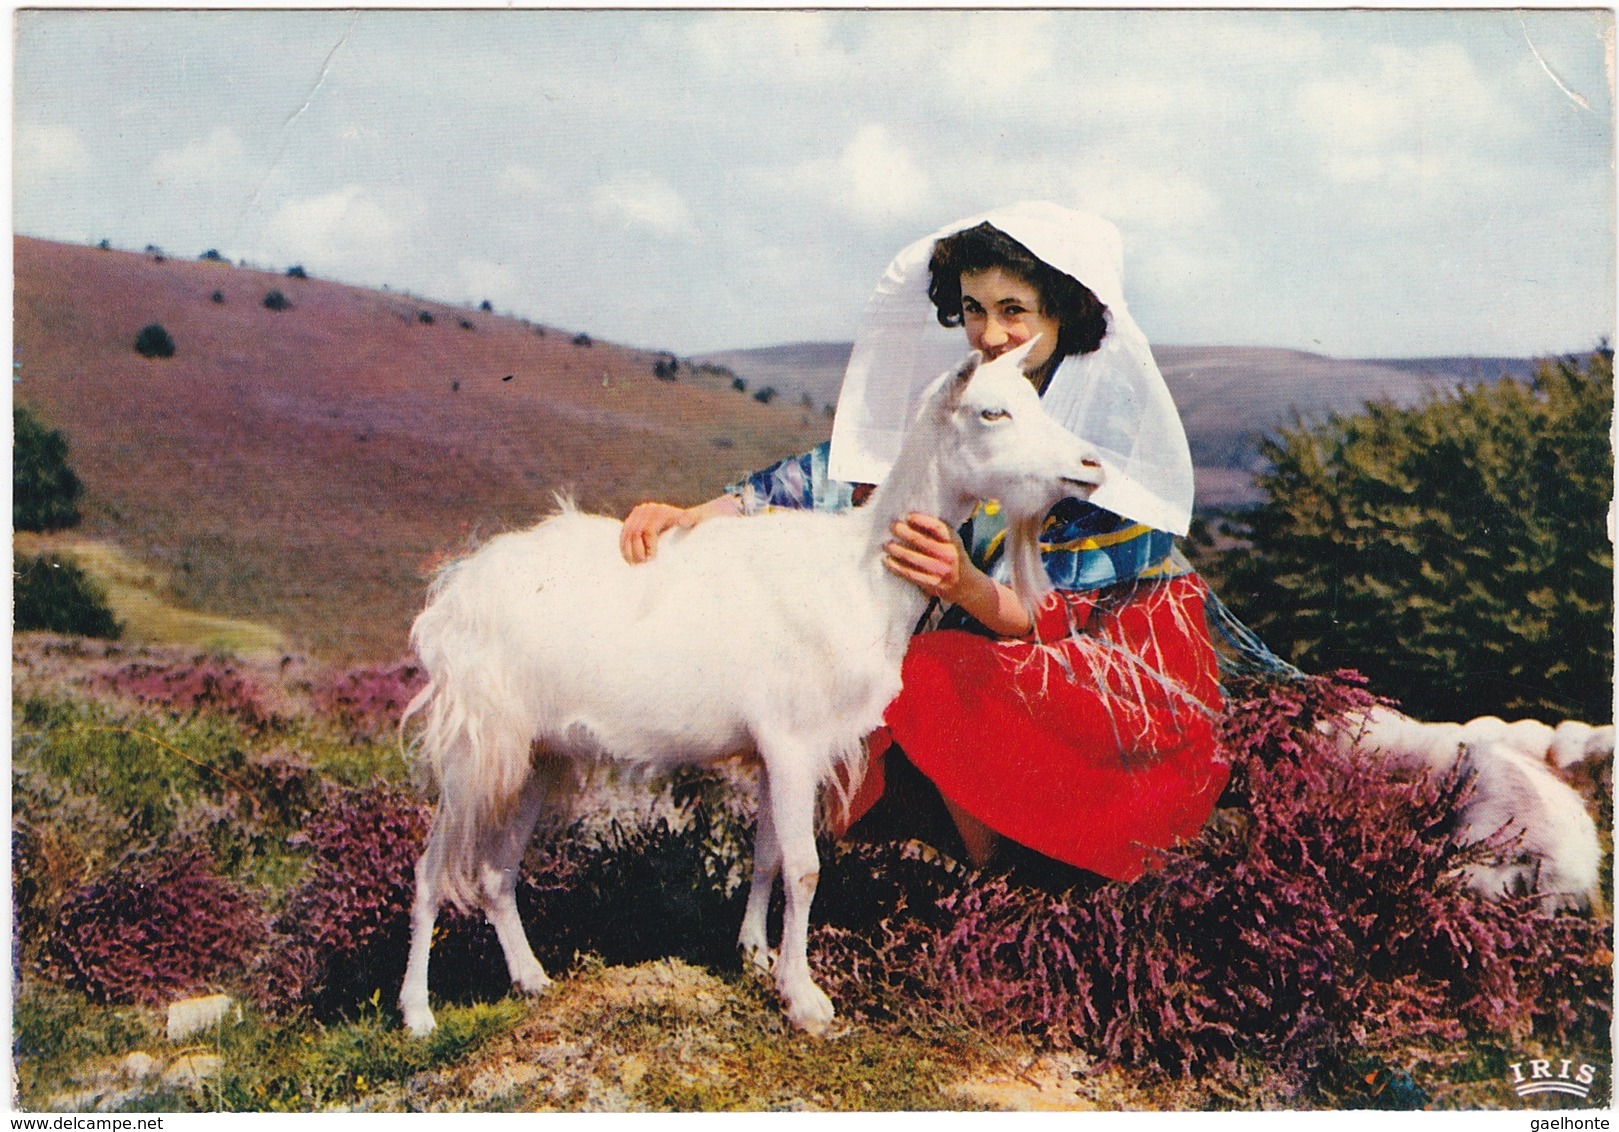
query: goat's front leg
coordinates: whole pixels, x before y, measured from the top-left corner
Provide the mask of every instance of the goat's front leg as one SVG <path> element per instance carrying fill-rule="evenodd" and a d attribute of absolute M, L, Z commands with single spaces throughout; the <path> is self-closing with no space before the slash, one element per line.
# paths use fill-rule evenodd
<path fill-rule="evenodd" d="M 769 769 L 760 766 L 753 872 L 738 944 L 744 963 L 766 976 L 771 972 L 772 962 L 768 939 L 768 911 L 776 880 L 781 868 L 781 850 L 772 815 Z"/>
<path fill-rule="evenodd" d="M 776 988 L 786 1004 L 790 1023 L 813 1034 L 822 1035 L 829 1029 L 835 1013 L 831 1001 L 814 982 L 807 962 L 807 938 L 810 907 L 818 881 L 819 864 L 814 835 L 814 818 L 817 784 L 808 753 L 797 743 L 785 743 L 770 751 L 761 746 L 770 782 L 768 797 L 774 831 L 780 847 L 785 904 L 781 947 L 775 970 Z"/>

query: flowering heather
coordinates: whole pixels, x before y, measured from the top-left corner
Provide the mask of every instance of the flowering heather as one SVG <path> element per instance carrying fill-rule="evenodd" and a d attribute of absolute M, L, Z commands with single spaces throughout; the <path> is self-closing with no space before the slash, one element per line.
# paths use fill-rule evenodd
<path fill-rule="evenodd" d="M 80 990 L 95 1001 L 113 1003 L 160 1003 L 184 992 L 214 988 L 240 974 L 265 937 L 265 924 L 256 904 L 235 883 L 219 875 L 208 851 L 194 848 L 173 852 L 151 851 L 128 858 L 108 874 L 66 900 L 47 943 L 44 968 L 57 981 Z"/>
<path fill-rule="evenodd" d="M 396 940 L 408 934 L 408 918 L 413 889 L 413 867 L 427 836 L 430 811 L 421 800 L 397 791 L 376 788 L 370 791 L 326 792 L 330 800 L 292 840 L 311 849 L 308 878 L 293 892 L 273 928 L 273 946 L 267 951 L 259 989 L 262 1002 L 273 1009 L 304 1005 L 320 1010 L 339 1009 L 365 1000 L 404 967 L 401 956 L 398 972 L 379 970 L 380 954 L 397 948 Z"/>
<path fill-rule="evenodd" d="M 273 714 L 268 707 L 266 692 L 253 677 L 223 659 L 198 657 L 187 663 L 172 665 L 156 665 L 143 662 L 130 663 L 102 676 L 101 684 L 110 690 L 181 715 L 204 711 L 212 711 L 232 716 L 251 726 L 262 727 L 271 721 Z"/>
<path fill-rule="evenodd" d="M 369 739 L 383 738 L 396 729 L 406 705 L 427 682 L 426 672 L 420 665 L 410 662 L 399 662 L 389 666 L 356 668 L 330 677 L 314 686 L 312 696 L 316 709 L 337 718 L 355 737 Z"/>
<path fill-rule="evenodd" d="M 990 1031 L 1023 1033 L 1054 1046 L 1076 1046 L 1111 1063 L 1190 1073 L 1229 1070 L 1243 1057 L 1261 1058 L 1281 1078 L 1301 1084 L 1361 1046 L 1391 1048 L 1406 1040 L 1542 1036 L 1604 1043 L 1611 1011 L 1610 923 L 1606 919 L 1541 913 L 1529 900 L 1493 903 L 1468 890 L 1456 873 L 1460 864 L 1510 846 L 1466 846 L 1456 841 L 1451 814 L 1466 783 L 1458 776 L 1402 782 L 1336 751 L 1313 730 L 1315 721 L 1363 702 L 1366 696 L 1350 680 L 1316 678 L 1302 684 L 1259 686 L 1235 701 L 1226 738 L 1241 808 L 1219 814 L 1199 841 L 1169 855 L 1163 867 L 1137 881 L 1060 894 L 1013 887 L 1004 877 L 963 877 L 929 906 L 899 903 L 875 930 L 819 929 L 811 954 L 834 997 L 854 1015 L 881 1019 L 920 1009 L 973 1020 Z"/>

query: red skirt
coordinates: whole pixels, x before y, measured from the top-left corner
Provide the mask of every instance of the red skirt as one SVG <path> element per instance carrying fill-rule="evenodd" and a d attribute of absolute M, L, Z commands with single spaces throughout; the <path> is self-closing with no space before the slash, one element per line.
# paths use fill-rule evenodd
<path fill-rule="evenodd" d="M 1205 587 L 1195 575 L 1089 593 L 1058 593 L 1041 613 L 1031 638 L 1003 641 L 953 629 L 920 634 L 912 641 L 903 666 L 903 690 L 886 711 L 886 731 L 871 736 L 868 775 L 851 802 L 845 830 L 884 793 L 883 754 L 891 742 L 952 801 L 1000 834 L 1049 857 L 1119 880 L 1132 880 L 1160 859 L 1160 850 L 1197 836 L 1227 782 L 1229 767 L 1215 741 L 1215 724 L 1221 705 L 1216 662 L 1204 616 Z"/>

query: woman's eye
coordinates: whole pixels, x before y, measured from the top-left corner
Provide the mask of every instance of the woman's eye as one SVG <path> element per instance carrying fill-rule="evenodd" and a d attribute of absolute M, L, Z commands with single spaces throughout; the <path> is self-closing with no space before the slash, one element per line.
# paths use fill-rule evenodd
<path fill-rule="evenodd" d="M 1011 415 L 1009 411 L 997 408 L 988 408 L 981 411 L 981 419 L 987 422 L 993 422 L 1005 419 L 1009 419 Z"/>

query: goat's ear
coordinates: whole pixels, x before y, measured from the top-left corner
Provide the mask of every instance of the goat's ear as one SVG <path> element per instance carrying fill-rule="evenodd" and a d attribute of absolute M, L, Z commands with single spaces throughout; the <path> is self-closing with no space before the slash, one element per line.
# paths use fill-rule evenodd
<path fill-rule="evenodd" d="M 946 410 L 952 412 L 960 405 L 967 387 L 983 361 L 983 354 L 974 349 L 952 376 L 948 384 L 948 393 L 945 404 Z"/>

